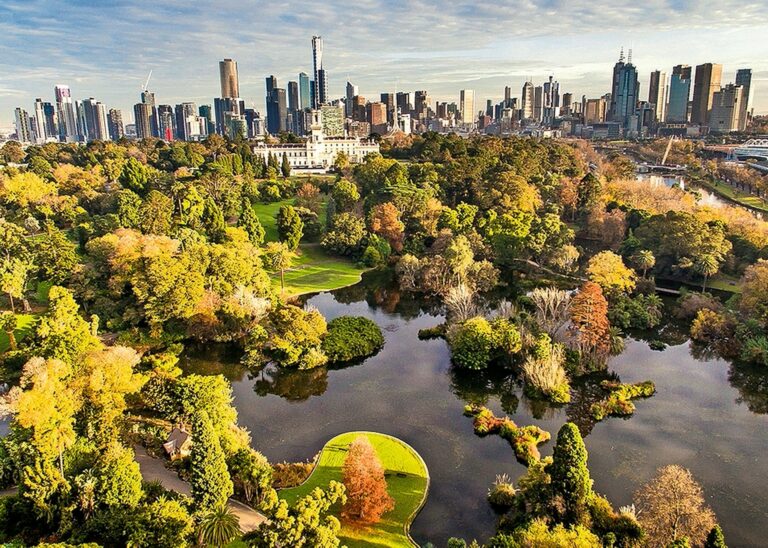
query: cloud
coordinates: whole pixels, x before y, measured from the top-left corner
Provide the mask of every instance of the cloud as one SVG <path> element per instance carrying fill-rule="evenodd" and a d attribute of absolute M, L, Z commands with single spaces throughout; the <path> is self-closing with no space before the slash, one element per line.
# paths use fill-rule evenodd
<path fill-rule="evenodd" d="M 768 33 L 768 2 L 663 0 L 598 2 L 583 0 L 498 0 L 493 2 L 420 0 L 326 0 L 322 2 L 246 0 L 237 2 L 162 0 L 5 0 L 0 7 L 0 48 L 5 54 L 0 61 L 0 125 L 11 123 L 14 106 L 29 107 L 36 96 L 51 100 L 55 83 L 69 83 L 77 99 L 92 96 L 123 110 L 127 120 L 149 70 L 153 70 L 151 85 L 159 102 L 173 104 L 187 99 L 209 104 L 219 91 L 217 62 L 226 56 L 238 60 L 242 94 L 247 101 L 263 111 L 264 77 L 275 73 L 283 86 L 300 71 L 311 72 L 310 38 L 321 33 L 325 42 L 325 66 L 329 74 L 331 95 L 340 96 L 347 77 L 359 85 L 363 95 L 374 99 L 381 91 L 427 89 L 435 99 L 456 100 L 461 87 L 473 87 L 478 97 L 499 99 L 506 84 L 518 89 L 528 76 L 539 82 L 554 73 L 564 91 L 595 96 L 604 93 L 609 86 L 611 68 L 620 47 L 633 48 L 635 62 L 645 80 L 649 71 L 682 63 L 720 62 L 725 65 L 725 77 L 730 79 L 737 68 L 750 67 L 763 76 L 768 70 L 768 43 L 760 38 Z M 756 84 L 755 105 L 758 111 L 768 112 L 768 87 Z"/>

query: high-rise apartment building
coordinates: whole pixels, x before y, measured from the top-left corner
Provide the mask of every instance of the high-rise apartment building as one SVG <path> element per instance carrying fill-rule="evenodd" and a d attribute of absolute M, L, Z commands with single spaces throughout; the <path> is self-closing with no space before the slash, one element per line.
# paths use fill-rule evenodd
<path fill-rule="evenodd" d="M 153 111 L 153 106 L 148 103 L 142 102 L 134 105 L 134 115 L 136 131 L 136 138 L 141 139 L 153 137 L 152 123 Z"/>
<path fill-rule="evenodd" d="M 381 103 L 386 104 L 387 118 L 387 124 L 393 124 L 395 116 L 396 108 L 396 99 L 394 93 L 382 93 L 380 96 Z"/>
<path fill-rule="evenodd" d="M 287 130 L 287 112 L 286 93 L 285 89 L 278 88 L 278 82 L 276 77 L 272 75 L 266 78 L 266 89 L 267 95 L 266 99 L 267 115 L 267 129 L 268 133 L 275 135 Z"/>
<path fill-rule="evenodd" d="M 668 100 L 666 117 L 666 121 L 672 123 L 686 123 L 688 120 L 688 106 L 690 95 L 692 70 L 690 66 L 686 65 L 678 65 L 673 68 L 672 75 L 670 79 Z"/>
<path fill-rule="evenodd" d="M 114 141 L 121 139 L 125 135 L 121 111 L 117 109 L 110 109 L 108 115 L 108 126 L 110 138 Z"/>
<path fill-rule="evenodd" d="M 707 125 L 709 120 L 709 116 L 712 106 L 713 97 L 715 92 L 721 89 L 722 64 L 705 63 L 696 67 L 693 96 L 691 114 L 691 121 L 696 124 Z"/>
<path fill-rule="evenodd" d="M 231 59 L 225 59 L 219 62 L 220 75 L 221 93 L 221 98 L 239 98 L 239 84 L 237 63 Z"/>
<path fill-rule="evenodd" d="M 648 102 L 654 105 L 654 119 L 658 122 L 666 120 L 667 95 L 668 91 L 667 83 L 666 72 L 656 70 L 651 73 L 649 83 L 649 91 Z"/>
<path fill-rule="evenodd" d="M 543 89 L 543 102 L 542 121 L 547 125 L 552 125 L 556 117 L 559 116 L 560 102 L 559 82 L 555 81 L 551 75 L 548 80 L 542 87 Z"/>
<path fill-rule="evenodd" d="M 56 112 L 54 105 L 49 102 L 43 102 L 44 125 L 47 139 L 58 139 L 58 128 Z"/>
<path fill-rule="evenodd" d="M 718 133 L 727 133 L 737 131 L 742 131 L 746 128 L 742 124 L 742 120 L 746 123 L 746 119 L 742 117 L 742 103 L 745 102 L 744 89 L 741 85 L 728 84 L 726 87 L 714 93 L 713 96 L 712 106 L 709 118 L 709 127 L 711 132 Z"/>
<path fill-rule="evenodd" d="M 35 143 L 44 143 L 49 135 L 47 132 L 44 108 L 44 104 L 42 99 L 38 98 L 35 100 L 34 111 L 34 118 L 32 122 L 32 130 L 34 134 Z"/>
<path fill-rule="evenodd" d="M 141 102 L 145 104 L 149 105 L 150 121 L 150 126 L 151 136 L 155 137 L 159 137 L 159 130 L 158 115 L 155 100 L 155 94 L 146 89 L 141 92 Z M 138 135 L 138 128 L 137 133 Z"/>
<path fill-rule="evenodd" d="M 512 95 L 512 88 L 509 86 L 505 86 L 504 91 L 504 107 L 505 107 L 509 108 L 511 103 Z"/>
<path fill-rule="evenodd" d="M 201 122 L 207 126 L 207 121 L 198 114 L 198 109 L 195 103 L 191 102 L 187 102 L 175 105 L 176 135 L 179 140 L 189 141 L 199 139 L 202 134 Z"/>
<path fill-rule="evenodd" d="M 372 102 L 367 105 L 367 117 L 370 124 L 371 132 L 374 133 L 382 134 L 387 131 L 388 123 L 388 116 L 387 105 L 382 102 Z"/>
<path fill-rule="evenodd" d="M 205 134 L 208 135 L 215 133 L 215 125 L 213 120 L 213 116 L 212 109 L 210 105 L 201 105 L 198 110 L 199 116 L 205 119 L 207 127 Z"/>
<path fill-rule="evenodd" d="M 157 110 L 158 116 L 159 134 L 160 138 L 166 141 L 170 141 L 174 139 L 176 134 L 176 130 L 175 115 L 173 107 L 170 105 L 159 105 Z"/>
<path fill-rule="evenodd" d="M 327 80 L 325 71 L 323 67 L 323 40 L 321 36 L 312 36 L 313 67 L 314 75 L 314 97 L 312 107 L 316 108 L 320 105 L 325 104 L 327 100 Z"/>
<path fill-rule="evenodd" d="M 752 69 L 747 68 L 743 69 L 739 69 L 736 74 L 735 85 L 743 87 L 742 116 L 743 120 L 740 121 L 740 127 L 742 126 L 746 128 L 747 123 L 752 114 L 753 91 L 752 82 Z"/>
<path fill-rule="evenodd" d="M 473 126 L 476 118 L 475 107 L 475 101 L 474 90 L 460 90 L 460 102 L 461 122 L 466 125 Z"/>
<path fill-rule="evenodd" d="M 77 121 L 75 109 L 72 100 L 69 86 L 63 85 L 55 85 L 55 91 L 56 105 L 58 114 L 59 134 L 59 138 L 65 142 L 76 142 L 78 133 L 77 128 Z"/>
<path fill-rule="evenodd" d="M 19 107 L 15 108 L 15 123 L 17 140 L 21 143 L 32 143 L 32 130 L 29 116 L 26 110 Z"/>
<path fill-rule="evenodd" d="M 352 117 L 353 113 L 353 98 L 359 95 L 359 89 L 357 85 L 355 85 L 348 81 L 346 84 L 345 105 L 345 117 Z"/>
<path fill-rule="evenodd" d="M 533 119 L 534 115 L 534 87 L 531 81 L 526 81 L 522 87 L 521 100 L 521 118 L 525 120 Z"/>
<path fill-rule="evenodd" d="M 309 76 L 306 73 L 302 72 L 299 75 L 299 81 L 300 109 L 306 109 L 312 107 L 311 98 L 311 89 Z"/>
<path fill-rule="evenodd" d="M 611 96 L 611 103 L 608 115 L 609 121 L 617 122 L 625 129 L 629 128 L 632 124 L 631 119 L 635 114 L 639 97 L 639 82 L 637 70 L 631 61 L 631 49 L 626 63 L 622 49 L 619 60 L 614 66 L 613 73 Z"/>
<path fill-rule="evenodd" d="M 429 104 L 430 100 L 427 91 L 423 90 L 415 91 L 414 98 L 414 114 L 417 119 L 424 119 L 428 118 Z"/>

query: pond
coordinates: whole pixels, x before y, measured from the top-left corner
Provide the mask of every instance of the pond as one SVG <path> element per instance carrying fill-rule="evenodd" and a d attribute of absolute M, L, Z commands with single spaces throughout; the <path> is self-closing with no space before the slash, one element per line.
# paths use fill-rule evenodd
<path fill-rule="evenodd" d="M 329 319 L 342 315 L 362 315 L 375 321 L 383 330 L 387 343 L 378 354 L 354 366 L 329 370 L 325 368 L 304 372 L 267 369 L 251 375 L 237 363 L 238 355 L 221 348 L 190 349 L 182 361 L 187 371 L 224 374 L 231 380 L 240 422 L 252 432 L 253 446 L 274 462 L 311 459 L 333 435 L 352 430 L 371 430 L 398 436 L 416 449 L 426 461 L 432 479 L 427 502 L 411 528 L 412 536 L 420 543 L 430 542 L 442 548 L 451 535 L 486 540 L 494 531 L 497 517 L 486 501 L 487 490 L 497 474 L 506 473 L 515 480 L 525 471 L 506 441 L 495 435 L 480 439 L 473 432 L 471 420 L 461 415 L 465 402 L 485 402 L 498 415 L 506 413 L 520 425 L 536 424 L 554 435 L 566 419 L 580 424 L 589 453 L 589 465 L 596 489 L 608 497 L 615 506 L 630 504 L 633 491 L 652 476 L 659 466 L 675 463 L 690 468 L 704 487 L 707 498 L 723 526 L 729 546 L 762 546 L 768 529 L 768 376 L 715 359 L 706 360 L 693 351 L 684 333 L 669 324 L 656 336 L 669 343 L 664 351 L 654 351 L 641 339 L 628 339 L 626 352 L 610 361 L 609 368 L 625 382 L 655 381 L 658 394 L 647 400 L 638 401 L 636 414 L 628 419 L 609 419 L 594 426 L 586 413 L 597 392 L 595 379 L 576 385 L 572 404 L 557 408 L 526 399 L 515 376 L 508 372 L 486 373 L 456 371 L 451 365 L 448 348 L 443 340 L 419 341 L 417 331 L 442 322 L 438 306 L 397 291 L 396 287 L 367 279 L 357 286 L 314 296 L 307 300 Z M 552 442 L 541 447 L 544 456 L 552 453 Z"/>

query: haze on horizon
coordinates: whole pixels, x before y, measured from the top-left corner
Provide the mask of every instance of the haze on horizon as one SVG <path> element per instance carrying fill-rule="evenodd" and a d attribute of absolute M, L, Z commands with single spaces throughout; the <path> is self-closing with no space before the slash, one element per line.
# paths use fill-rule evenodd
<path fill-rule="evenodd" d="M 311 35 L 324 36 L 324 65 L 328 73 L 330 97 L 342 97 L 347 79 L 359 86 L 361 95 L 374 100 L 384 91 L 427 89 L 433 100 L 457 101 L 460 88 L 475 89 L 478 108 L 488 99 L 499 101 L 507 84 L 517 97 L 526 78 L 541 84 L 551 73 L 561 83 L 561 91 L 594 98 L 610 91 L 611 70 L 622 47 L 633 50 L 633 61 L 640 73 L 640 98 L 648 98 L 648 74 L 657 68 L 671 73 L 672 65 L 711 62 L 724 64 L 723 84 L 733 81 L 737 68 L 753 68 L 754 112 L 768 114 L 768 40 L 768 2 L 653 0 L 641 3 L 622 0 L 612 2 L 503 0 L 478 6 L 472 1 L 445 2 L 433 0 L 290 1 L 266 4 L 252 0 L 244 0 L 239 11 L 225 11 L 212 0 L 192 4 L 178 0 L 139 1 L 115 0 L 106 5 L 96 0 L 4 0 L 0 10 L 0 110 L 0 127 L 12 126 L 15 106 L 30 109 L 36 96 L 52 102 L 54 85 L 61 83 L 71 86 L 74 99 L 94 97 L 111 107 L 123 109 L 124 121 L 132 121 L 132 107 L 150 70 L 154 71 L 150 86 L 160 105 L 188 101 L 209 105 L 219 93 L 218 60 L 231 57 L 238 62 L 241 94 L 248 104 L 264 112 L 265 77 L 274 73 L 283 87 L 301 71 L 311 73 Z"/>

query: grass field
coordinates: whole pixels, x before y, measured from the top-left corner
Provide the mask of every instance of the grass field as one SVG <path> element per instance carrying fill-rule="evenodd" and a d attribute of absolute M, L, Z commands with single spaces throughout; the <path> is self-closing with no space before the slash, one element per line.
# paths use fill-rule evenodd
<path fill-rule="evenodd" d="M 356 266 L 351 260 L 327 254 L 318 244 L 304 243 L 299 246 L 298 255 L 293 267 L 285 272 L 285 296 L 292 296 L 336 289 L 357 283 L 365 270 Z M 293 200 L 283 200 L 283 201 L 265 204 L 259 203 L 253 206 L 256 213 L 265 231 L 265 238 L 266 242 L 278 240 L 276 221 L 276 216 L 281 206 L 293 204 Z M 280 274 L 272 274 L 273 287 L 280 289 Z M 320 214 L 321 219 L 324 218 L 325 203 L 323 203 Z"/>
<path fill-rule="evenodd" d="M 309 479 L 302 485 L 294 488 L 282 490 L 277 495 L 292 504 L 316 487 L 325 488 L 331 480 L 342 481 L 341 469 L 350 444 L 355 438 L 361 435 L 367 436 L 377 452 L 384 466 L 389 493 L 395 500 L 395 508 L 386 514 L 378 524 L 364 527 L 354 526 L 343 521 L 339 537 L 342 543 L 350 548 L 363 547 L 393 547 L 414 546 L 407 534 L 410 524 L 426 498 L 429 482 L 428 472 L 422 459 L 411 447 L 396 438 L 382 434 L 366 432 L 349 432 L 331 439 L 324 447 L 316 467 Z M 340 516 L 340 508 L 334 508 L 334 515 Z"/>
<path fill-rule="evenodd" d="M 37 316 L 32 314 L 17 314 L 17 328 L 14 332 L 17 343 L 21 342 L 31 331 L 37 320 Z M 8 336 L 4 331 L 0 331 L 0 354 L 1 354 L 7 351 L 9 347 L 9 340 Z"/>

